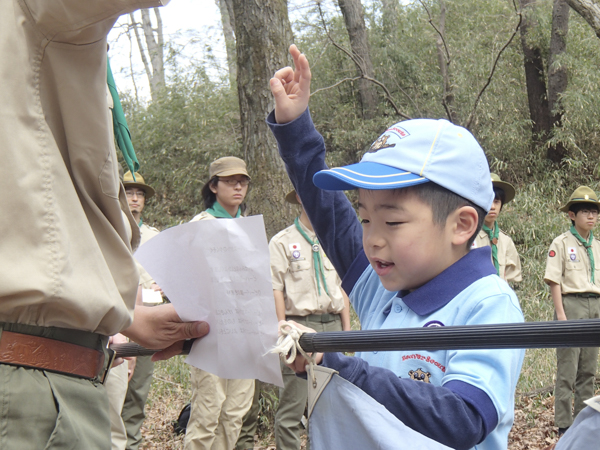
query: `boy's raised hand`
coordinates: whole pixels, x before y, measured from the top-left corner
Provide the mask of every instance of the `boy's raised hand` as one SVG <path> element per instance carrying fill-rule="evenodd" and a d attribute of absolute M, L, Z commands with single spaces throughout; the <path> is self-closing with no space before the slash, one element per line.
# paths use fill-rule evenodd
<path fill-rule="evenodd" d="M 290 122 L 297 118 L 305 111 L 308 106 L 310 94 L 310 86 L 311 74 L 309 64 L 306 56 L 299 51 L 296 45 L 292 44 L 289 50 L 294 62 L 295 69 L 288 67 L 278 70 L 270 81 L 270 87 L 275 99 L 275 119 L 278 124 L 282 124 Z"/>

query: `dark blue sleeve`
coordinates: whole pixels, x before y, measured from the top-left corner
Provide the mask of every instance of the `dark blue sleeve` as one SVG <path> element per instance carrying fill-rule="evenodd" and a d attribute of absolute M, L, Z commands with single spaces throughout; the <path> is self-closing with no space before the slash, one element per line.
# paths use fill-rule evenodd
<path fill-rule="evenodd" d="M 276 124 L 273 111 L 267 118 L 267 122 L 277 141 L 280 153 L 291 181 L 302 201 L 303 205 L 326 254 L 332 262 L 342 280 L 353 262 L 362 250 L 362 229 L 355 212 L 343 191 L 327 191 L 317 188 L 313 183 L 313 177 L 316 172 L 328 168 L 325 163 L 325 147 L 323 137 L 316 131 L 308 109 L 299 117 L 288 124 Z"/>
<path fill-rule="evenodd" d="M 399 378 L 390 370 L 370 365 L 360 358 L 344 356 L 338 353 L 325 353 L 322 364 L 338 371 L 340 376 L 354 384 L 381 404 L 406 425 L 418 432 L 438 442 L 457 450 L 469 449 L 481 442 L 497 426 L 498 420 L 496 410 L 489 396 L 479 389 L 466 383 L 454 381 L 444 386 L 437 386 L 424 382 Z"/>

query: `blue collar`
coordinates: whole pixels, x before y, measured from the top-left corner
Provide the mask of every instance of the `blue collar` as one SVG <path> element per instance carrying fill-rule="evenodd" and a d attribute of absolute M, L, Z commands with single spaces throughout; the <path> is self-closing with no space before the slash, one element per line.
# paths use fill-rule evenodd
<path fill-rule="evenodd" d="M 430 314 L 444 306 L 472 283 L 486 276 L 496 274 L 496 270 L 491 261 L 491 248 L 487 246 L 470 250 L 466 255 L 424 285 L 411 292 L 401 291 L 397 294 L 412 311 L 421 316 Z"/>

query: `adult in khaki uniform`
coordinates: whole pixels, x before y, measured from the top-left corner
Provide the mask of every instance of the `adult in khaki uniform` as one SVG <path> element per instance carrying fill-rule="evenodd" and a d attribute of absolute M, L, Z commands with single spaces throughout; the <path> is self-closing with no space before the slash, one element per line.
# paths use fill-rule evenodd
<path fill-rule="evenodd" d="M 154 364 L 150 356 L 139 356 L 131 364 L 133 372 L 126 388 L 126 393 L 122 409 L 120 413 L 126 432 L 126 444 L 124 448 L 128 450 L 137 450 L 142 440 L 141 428 L 145 417 L 144 409 L 152 382 Z M 135 173 L 135 181 L 130 171 L 123 176 L 123 181 L 129 208 L 139 227 L 141 237 L 139 245 L 142 245 L 153 237 L 159 234 L 159 230 L 144 223 L 142 215 L 147 200 L 154 196 L 155 191 L 150 185 L 146 184 L 144 179 L 139 173 Z M 146 271 L 142 269 L 140 273 L 140 286 L 144 289 L 161 290 Z"/>
<path fill-rule="evenodd" d="M 319 245 L 318 240 L 306 213 L 303 208 L 301 213 L 291 226 L 277 233 L 269 243 L 273 289 L 278 320 L 291 320 L 318 331 L 337 331 L 350 330 L 349 300 L 341 288 L 341 281 L 331 263 Z M 306 407 L 308 390 L 307 381 L 296 376 L 294 372 L 282 363 L 282 372 L 284 385 L 279 394 L 279 406 L 275 418 L 275 432 L 277 450 L 300 450 L 301 419 Z M 296 191 L 292 191 L 285 197 L 289 203 L 300 204 Z"/>
<path fill-rule="evenodd" d="M 488 246 L 492 248 L 492 261 L 496 269 L 499 276 L 506 281 L 511 282 L 518 282 L 522 281 L 520 258 L 518 254 L 514 243 L 511 238 L 498 227 L 497 219 L 504 205 L 512 200 L 515 196 L 515 188 L 510 184 L 501 180 L 498 175 L 491 173 L 491 179 L 493 186 L 495 197 L 490 210 L 484 220 L 484 224 L 473 243 L 472 248 L 477 248 Z"/>
<path fill-rule="evenodd" d="M 254 392 L 254 380 L 242 379 L 225 379 L 191 366 L 191 381 L 192 389 L 191 410 L 184 443 L 184 450 L 231 450 L 235 447 L 244 417 L 251 405 Z M 203 186 L 202 193 L 206 210 L 194 217 L 191 221 L 235 218 L 241 216 L 245 197 L 248 191 L 250 179 L 244 161 L 235 157 L 223 157 L 212 162 L 209 169 L 209 181 Z"/>
<path fill-rule="evenodd" d="M 591 319 L 600 317 L 600 241 L 594 237 L 593 230 L 597 222 L 599 209 L 598 198 L 591 188 L 583 186 L 575 190 L 567 203 L 560 210 L 567 213 L 572 224 L 570 230 L 557 237 L 551 244 L 547 259 L 544 281 L 549 285 L 555 309 L 555 320 Z M 598 348 L 559 348 L 557 352 L 557 368 L 555 392 L 555 423 L 561 435 L 572 424 L 575 417 L 585 406 L 584 401 L 592 397 L 594 393 L 594 381 L 598 356 Z M 573 389 L 575 402 L 573 414 L 572 405 Z"/>
<path fill-rule="evenodd" d="M 159 5 L 158 1 L 108 0 L 101 2 L 82 2 L 78 0 L 8 0 L 3 2 L 0 17 L 0 73 L 4 84 L 0 98 L 0 146 L 3 150 L 3 162 L 0 166 L 0 269 L 3 281 L 0 290 L 0 448 L 24 450 L 50 448 L 109 449 L 110 443 L 107 396 L 100 381 L 110 357 L 105 348 L 109 337 L 121 331 L 143 345 L 152 348 L 168 348 L 156 357 L 167 357 L 181 351 L 182 339 L 202 336 L 208 331 L 205 323 L 182 324 L 172 306 L 156 311 L 141 309 L 132 320 L 139 276 L 130 251 L 140 238 L 136 229 L 130 238 L 132 218 L 129 213 L 124 221 L 121 210 L 127 210 L 124 191 L 120 186 L 106 95 L 107 73 L 106 36 L 119 14 Z M 32 352 L 31 347 L 45 351 Z"/>

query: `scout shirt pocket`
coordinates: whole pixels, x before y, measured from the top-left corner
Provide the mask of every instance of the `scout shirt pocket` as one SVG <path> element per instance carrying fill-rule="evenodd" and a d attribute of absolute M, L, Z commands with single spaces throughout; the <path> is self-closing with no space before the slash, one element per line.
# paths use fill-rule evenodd
<path fill-rule="evenodd" d="M 312 282 L 311 277 L 312 263 L 308 260 L 305 259 L 301 260 L 291 260 L 289 268 L 290 282 L 286 282 L 286 291 L 293 293 L 310 293 Z"/>
<path fill-rule="evenodd" d="M 564 277 L 563 286 L 569 287 L 570 289 L 579 290 L 576 288 L 587 285 L 586 280 L 588 277 L 585 270 L 585 266 L 583 262 L 579 260 L 575 261 L 566 260 L 565 263 Z"/>

